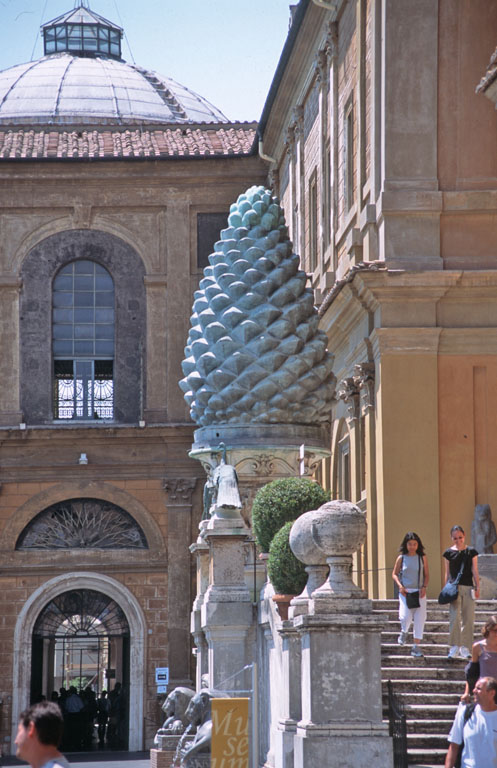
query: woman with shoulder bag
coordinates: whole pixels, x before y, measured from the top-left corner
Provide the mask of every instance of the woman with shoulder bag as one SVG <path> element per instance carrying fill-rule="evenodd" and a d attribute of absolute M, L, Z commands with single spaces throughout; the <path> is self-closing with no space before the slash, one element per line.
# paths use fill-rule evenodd
<path fill-rule="evenodd" d="M 464 530 L 461 526 L 456 525 L 451 528 L 450 534 L 453 542 L 452 546 L 444 551 L 443 556 L 445 560 L 445 583 L 458 581 L 458 594 L 457 599 L 449 604 L 449 641 L 450 649 L 447 657 L 452 659 L 456 658 L 471 659 L 471 653 L 469 649 L 473 643 L 474 620 L 474 601 L 472 593 L 474 588 L 474 597 L 478 599 L 480 586 L 477 560 L 478 554 L 477 550 L 471 547 L 466 547 Z"/>
<path fill-rule="evenodd" d="M 414 622 L 413 633 L 413 646 L 410 654 L 415 657 L 424 657 L 420 645 L 423 635 L 427 609 L 426 590 L 429 579 L 428 563 L 421 540 L 415 532 L 407 532 L 399 548 L 400 554 L 397 559 L 391 576 L 399 589 L 399 619 L 401 626 L 401 631 L 398 638 L 398 643 L 403 646 L 406 642 L 408 632 L 412 622 Z"/>
<path fill-rule="evenodd" d="M 493 615 L 486 621 L 482 630 L 483 640 L 477 641 L 473 644 L 471 661 L 465 668 L 466 686 L 464 694 L 461 698 L 462 703 L 469 703 L 477 680 L 482 677 L 492 677 L 497 679 L 497 615 Z"/>

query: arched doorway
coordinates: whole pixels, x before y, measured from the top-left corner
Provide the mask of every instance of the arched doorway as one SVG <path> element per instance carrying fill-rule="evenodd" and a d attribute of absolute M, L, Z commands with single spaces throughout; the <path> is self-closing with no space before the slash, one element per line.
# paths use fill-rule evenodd
<path fill-rule="evenodd" d="M 63 664 L 55 657 L 55 645 L 52 652 L 50 642 L 56 640 L 53 628 L 58 627 L 60 650 L 65 638 L 66 648 L 70 650 L 68 669 L 69 677 L 78 670 L 78 644 L 85 644 L 92 635 L 85 633 L 90 629 L 95 631 L 94 638 L 98 633 L 96 627 L 101 625 L 100 642 L 108 636 L 107 650 L 102 650 L 101 660 L 110 653 L 110 662 L 115 658 L 116 667 L 107 667 L 111 675 L 121 669 L 127 688 L 127 729 L 125 735 L 130 751 L 140 751 L 143 747 L 143 695 L 145 683 L 145 623 L 141 609 L 136 599 L 125 586 L 111 577 L 91 572 L 73 572 L 56 577 L 40 587 L 29 597 L 17 619 L 14 638 L 14 650 L 12 726 L 12 744 L 14 740 L 20 712 L 29 705 L 33 692 L 48 684 L 49 676 L 63 669 Z M 86 665 L 95 664 L 95 646 L 91 662 L 83 651 L 81 672 Z M 101 679 L 119 682 L 117 678 L 107 677 L 99 673 Z M 87 603 L 79 596 L 75 593 L 87 594 Z M 101 610 L 98 616 L 92 616 L 100 606 Z M 61 606 L 66 613 L 61 616 Z M 54 670 L 49 670 L 53 662 Z M 119 633 L 113 633 L 118 627 Z"/>
<path fill-rule="evenodd" d="M 42 609 L 33 629 L 32 646 L 30 700 L 35 702 L 45 698 L 59 701 L 65 718 L 64 748 L 69 751 L 90 750 L 97 747 L 111 749 L 128 749 L 129 629 L 129 624 L 120 606 L 108 596 L 95 590 L 77 589 L 58 594 Z M 81 711 L 71 712 L 66 704 L 69 695 L 76 708 L 81 707 Z M 97 731 L 99 706 L 107 710 Z M 104 697 L 98 701 L 104 690 Z"/>

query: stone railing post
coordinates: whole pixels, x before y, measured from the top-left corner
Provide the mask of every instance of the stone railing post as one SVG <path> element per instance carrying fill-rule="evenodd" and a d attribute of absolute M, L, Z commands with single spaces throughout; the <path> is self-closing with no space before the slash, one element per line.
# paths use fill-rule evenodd
<path fill-rule="evenodd" d="M 323 585 L 313 591 L 308 601 L 308 612 L 296 616 L 292 622 L 301 639 L 301 719 L 297 725 L 294 740 L 294 767 L 299 768 L 312 765 L 325 765 L 330 768 L 392 768 L 392 745 L 387 726 L 382 723 L 381 654 L 381 631 L 384 618 L 373 613 L 371 600 L 351 581 L 352 555 L 364 541 L 366 534 L 365 514 L 351 502 L 333 501 L 301 516 L 291 531 L 290 544 L 296 556 L 306 564 L 315 564 L 324 553 L 330 573 Z"/>

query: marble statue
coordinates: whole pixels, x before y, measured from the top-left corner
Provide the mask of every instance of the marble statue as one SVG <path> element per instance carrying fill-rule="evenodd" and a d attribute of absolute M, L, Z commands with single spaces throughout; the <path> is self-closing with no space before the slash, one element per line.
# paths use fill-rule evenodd
<path fill-rule="evenodd" d="M 211 748 L 212 728 L 211 703 L 212 698 L 227 698 L 227 694 L 223 692 L 212 689 L 202 689 L 191 699 L 186 712 L 186 716 L 192 726 L 197 726 L 197 731 L 194 740 L 183 752 L 181 756 L 181 765 L 189 768 L 195 755 L 209 753 Z"/>
<path fill-rule="evenodd" d="M 242 505 L 239 491 L 237 474 L 234 466 L 226 462 L 226 448 L 224 443 L 220 443 L 220 449 L 222 453 L 220 462 L 213 472 L 212 479 L 216 489 L 215 497 L 211 509 L 241 509 Z"/>
<path fill-rule="evenodd" d="M 227 228 L 222 231 L 194 297 L 190 331 L 182 365 L 184 377 L 180 383 L 193 420 L 201 427 L 216 424 L 282 424 L 317 425 L 329 422 L 335 381 L 332 371 L 333 358 L 327 350 L 327 336 L 318 327 L 318 317 L 311 288 L 307 287 L 307 275 L 299 266 L 299 257 L 293 252 L 279 200 L 263 187 L 251 187 L 231 206 Z"/>
<path fill-rule="evenodd" d="M 491 510 L 488 504 L 476 505 L 471 528 L 471 545 L 477 550 L 479 554 L 493 554 L 493 546 L 497 541 L 497 534 L 495 525 L 492 519 Z"/>
<path fill-rule="evenodd" d="M 175 735 L 182 734 L 190 722 L 186 715 L 187 709 L 192 699 L 195 695 L 195 691 L 185 687 L 176 687 L 167 697 L 162 706 L 162 710 L 166 716 L 166 719 L 156 735 Z"/>
<path fill-rule="evenodd" d="M 204 510 L 202 517 L 203 520 L 208 519 L 218 510 L 225 510 L 230 511 L 242 509 L 242 504 L 239 491 L 238 478 L 235 467 L 226 461 L 226 448 L 225 444 L 221 442 L 216 453 L 221 453 L 221 458 L 219 463 L 209 475 L 204 486 L 203 499 Z"/>

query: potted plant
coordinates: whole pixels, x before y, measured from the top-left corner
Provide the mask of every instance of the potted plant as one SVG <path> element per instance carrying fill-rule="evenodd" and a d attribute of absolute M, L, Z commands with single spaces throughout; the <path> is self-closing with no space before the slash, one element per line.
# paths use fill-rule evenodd
<path fill-rule="evenodd" d="M 274 536 L 269 548 L 269 555 L 267 563 L 268 575 L 276 593 L 272 599 L 276 602 L 281 618 L 285 620 L 288 616 L 288 608 L 291 599 L 303 590 L 307 581 L 307 575 L 304 564 L 296 558 L 290 547 L 289 538 L 293 521 L 288 521 Z"/>
<path fill-rule="evenodd" d="M 275 480 L 260 488 L 255 497 L 252 508 L 252 524 L 255 538 L 260 551 L 264 553 L 269 552 L 271 542 L 274 536 L 286 522 L 293 521 L 303 513 L 318 508 L 330 499 L 330 495 L 321 486 L 307 478 L 297 477 L 290 477 Z"/>

